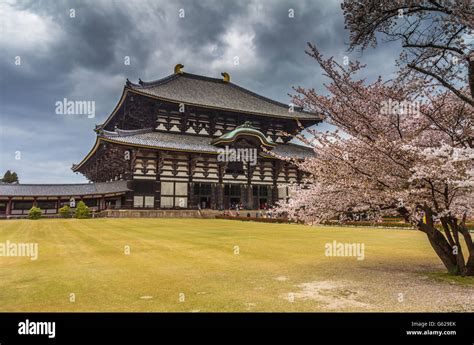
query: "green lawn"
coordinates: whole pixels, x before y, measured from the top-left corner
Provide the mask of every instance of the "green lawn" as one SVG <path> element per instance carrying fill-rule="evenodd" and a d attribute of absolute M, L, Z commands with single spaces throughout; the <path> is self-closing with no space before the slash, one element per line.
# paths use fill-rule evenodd
<path fill-rule="evenodd" d="M 443 268 L 424 235 L 416 231 L 326 227 L 199 219 L 93 219 L 87 220 L 66 219 L 10 220 L 0 222 L 0 242 L 36 242 L 39 246 L 39 258 L 33 261 L 26 257 L 0 257 L 0 311 L 468 311 L 474 311 L 474 290 L 473 279 L 452 279 L 443 275 Z M 325 257 L 325 244 L 334 241 L 363 243 L 365 247 L 365 260 L 358 260 L 354 257 Z M 132 250 L 128 256 L 123 252 L 126 245 Z M 71 292 L 75 294 L 75 303 L 69 300 Z"/>

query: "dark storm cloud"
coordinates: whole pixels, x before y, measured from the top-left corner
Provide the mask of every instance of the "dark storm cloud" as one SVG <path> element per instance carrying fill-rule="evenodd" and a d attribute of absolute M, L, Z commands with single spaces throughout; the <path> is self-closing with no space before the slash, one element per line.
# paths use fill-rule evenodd
<path fill-rule="evenodd" d="M 0 30 L 1 140 L 0 173 L 9 168 L 18 172 L 22 182 L 76 182 L 84 180 L 70 171 L 71 164 L 80 161 L 92 146 L 95 138 L 94 125 L 103 122 L 118 101 L 126 78 L 152 80 L 171 74 L 175 63 L 183 63 L 187 72 L 219 77 L 222 71 L 229 71 L 233 82 L 266 96 L 288 103 L 292 85 L 312 86 L 323 92 L 321 73 L 312 59 L 304 53 L 308 41 L 316 43 L 325 55 L 342 59 L 347 53 L 347 36 L 339 3 L 334 1 L 97 1 L 48 1 L 1 2 L 0 7 L 1 22 Z M 369 64 L 366 76 L 373 77 L 390 73 L 397 50 L 381 47 L 363 56 L 356 56 Z M 96 101 L 96 117 L 55 115 L 55 102 L 63 99 Z M 21 65 L 14 64 L 16 56 L 21 56 Z M 130 57 L 131 65 L 123 64 L 126 57 Z M 294 19 L 288 16 L 290 9 L 294 11 Z M 22 155 L 19 161 L 14 158 L 19 151 Z M 238 56 L 240 63 L 236 66 L 233 59 Z M 180 11 L 184 11 L 184 18 L 179 17 Z M 76 14 L 71 18 L 71 10 Z"/>
<path fill-rule="evenodd" d="M 277 6 L 268 7 L 268 15 L 275 19 L 272 26 L 259 25 L 256 29 L 259 33 L 256 39 L 256 46 L 261 56 L 265 56 L 267 70 L 262 79 L 270 85 L 274 85 L 273 91 L 281 97 L 286 94 L 291 86 L 295 86 L 309 84 L 317 76 L 315 63 L 305 53 L 307 42 L 316 43 L 320 49 L 331 55 L 341 53 L 347 49 L 344 45 L 345 33 L 342 13 L 338 2 L 329 2 L 304 1 L 295 3 L 289 2 L 282 2 Z M 283 81 L 287 88 L 278 90 L 275 88 Z M 294 18 L 289 18 L 289 9 L 294 9 Z"/>

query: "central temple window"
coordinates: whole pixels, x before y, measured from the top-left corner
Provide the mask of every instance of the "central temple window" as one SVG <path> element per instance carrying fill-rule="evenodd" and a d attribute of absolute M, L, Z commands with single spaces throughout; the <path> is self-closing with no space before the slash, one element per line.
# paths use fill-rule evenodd
<path fill-rule="evenodd" d="M 154 196 L 147 196 L 139 195 L 135 195 L 134 198 L 134 208 L 154 208 Z"/>
<path fill-rule="evenodd" d="M 161 208 L 188 208 L 188 184 L 185 182 L 180 182 L 163 181 L 161 184 Z"/>

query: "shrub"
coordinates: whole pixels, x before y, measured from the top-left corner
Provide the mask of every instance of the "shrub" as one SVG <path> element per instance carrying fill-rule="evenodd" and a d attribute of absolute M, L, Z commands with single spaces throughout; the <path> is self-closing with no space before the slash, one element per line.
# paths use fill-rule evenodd
<path fill-rule="evenodd" d="M 41 209 L 37 207 L 34 206 L 29 210 L 28 214 L 28 218 L 31 219 L 35 219 L 35 220 L 40 218 L 42 214 Z"/>
<path fill-rule="evenodd" d="M 89 208 L 83 201 L 79 201 L 79 202 L 77 205 L 75 212 L 75 217 L 79 219 L 90 218 L 91 216 Z"/>
<path fill-rule="evenodd" d="M 59 215 L 63 218 L 71 218 L 72 216 L 72 212 L 69 206 L 70 205 L 65 205 L 59 209 Z"/>

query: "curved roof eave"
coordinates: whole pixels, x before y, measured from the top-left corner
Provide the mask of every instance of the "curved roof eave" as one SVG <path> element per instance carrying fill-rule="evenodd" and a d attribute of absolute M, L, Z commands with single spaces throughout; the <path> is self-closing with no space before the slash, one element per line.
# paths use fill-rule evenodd
<path fill-rule="evenodd" d="M 190 102 L 184 101 L 175 100 L 150 94 L 136 89 L 127 88 L 129 92 L 132 92 L 136 94 L 155 99 L 172 103 L 179 104 L 183 103 L 187 105 L 192 106 L 208 109 L 222 110 L 237 113 L 242 113 L 259 116 L 264 116 L 268 117 L 286 119 L 291 120 L 291 119 L 295 120 L 304 121 L 323 121 L 323 117 L 316 115 L 311 118 L 303 118 L 296 115 L 294 116 L 282 116 L 265 113 L 254 112 L 227 108 L 216 107 L 208 105 L 204 105 Z"/>
<path fill-rule="evenodd" d="M 129 91 L 133 91 L 134 90 L 125 85 L 123 88 L 122 94 L 119 100 L 119 101 L 112 112 L 103 123 L 101 126 L 102 126 L 102 128 L 106 126 L 110 120 L 114 117 L 116 113 L 123 103 L 125 99 L 127 94 Z"/>
<path fill-rule="evenodd" d="M 136 147 L 147 148 L 162 150 L 174 151 L 179 152 L 193 152 L 211 154 L 218 154 L 217 152 L 205 151 L 201 150 L 183 149 L 161 147 L 150 145 L 137 144 L 131 143 L 127 143 L 112 139 L 103 137 L 97 136 L 96 141 L 93 147 L 82 161 L 76 165 L 72 166 L 72 170 L 77 173 L 79 169 L 90 159 L 97 149 L 102 142 L 108 142 L 119 145 L 124 146 Z"/>
<path fill-rule="evenodd" d="M 94 145 L 87 155 L 83 158 L 81 162 L 75 165 L 73 165 L 72 170 L 73 172 L 77 172 L 82 165 L 94 154 L 100 144 L 100 141 L 101 137 L 97 136 Z"/>

